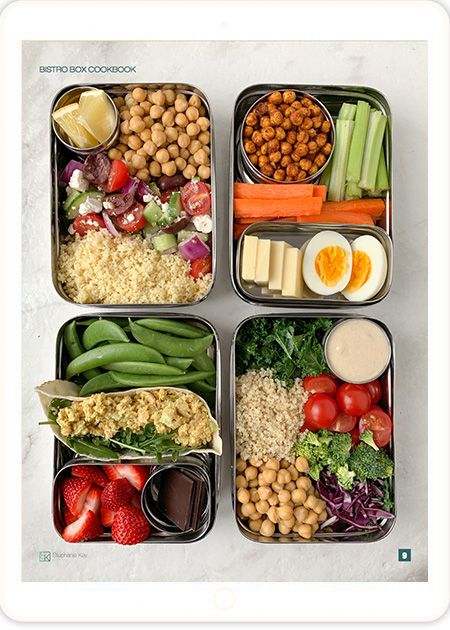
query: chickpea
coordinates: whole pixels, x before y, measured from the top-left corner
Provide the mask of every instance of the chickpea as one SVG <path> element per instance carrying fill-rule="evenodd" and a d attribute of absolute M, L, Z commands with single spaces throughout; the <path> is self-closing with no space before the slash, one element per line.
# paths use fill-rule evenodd
<path fill-rule="evenodd" d="M 185 114 L 189 121 L 194 122 L 199 118 L 199 112 L 197 107 L 193 106 L 189 106 L 186 110 Z"/>
<path fill-rule="evenodd" d="M 265 468 L 273 470 L 278 471 L 280 467 L 280 461 L 275 458 L 270 458 L 265 464 Z"/>
<path fill-rule="evenodd" d="M 262 476 L 265 482 L 269 485 L 273 483 L 276 479 L 277 475 L 276 471 L 272 469 L 267 468 L 262 472 Z"/>
<path fill-rule="evenodd" d="M 272 490 L 278 494 L 280 491 L 284 489 L 284 484 L 282 484 L 277 481 L 276 481 L 271 484 L 271 486 Z"/>
<path fill-rule="evenodd" d="M 283 100 L 283 97 L 281 93 L 282 92 L 276 91 L 269 95 L 267 99 L 269 103 L 271 103 L 277 105 L 281 104 Z"/>
<path fill-rule="evenodd" d="M 268 177 L 272 177 L 274 173 L 274 168 L 269 164 L 262 166 L 261 169 L 261 173 L 266 176 Z"/>
<path fill-rule="evenodd" d="M 137 133 L 141 133 L 146 127 L 144 120 L 140 117 L 136 116 L 133 116 L 129 122 L 129 129 L 134 132 Z"/>
<path fill-rule="evenodd" d="M 252 135 L 254 131 L 253 127 L 252 127 L 248 125 L 244 126 L 243 134 L 244 138 L 250 138 Z"/>
<path fill-rule="evenodd" d="M 291 494 L 288 490 L 282 489 L 278 494 L 278 496 L 280 504 L 288 503 L 291 499 Z"/>
<path fill-rule="evenodd" d="M 302 488 L 296 488 L 296 489 L 292 491 L 291 497 L 295 505 L 302 505 L 305 503 L 307 496 L 305 490 Z"/>
<path fill-rule="evenodd" d="M 283 121 L 283 114 L 279 110 L 275 110 L 270 113 L 270 114 L 268 118 L 270 123 L 270 125 L 263 125 L 263 119 L 261 119 L 261 125 L 264 126 L 273 126 L 275 127 L 280 125 Z"/>
<path fill-rule="evenodd" d="M 298 488 L 302 488 L 306 492 L 311 488 L 312 484 L 311 480 L 307 477 L 306 476 L 303 476 L 299 477 L 296 483 L 296 484 Z"/>
<path fill-rule="evenodd" d="M 187 133 L 181 133 L 178 137 L 177 144 L 182 148 L 186 148 L 190 145 L 191 139 Z"/>
<path fill-rule="evenodd" d="M 260 532 L 261 527 L 263 522 L 261 518 L 259 518 L 255 520 L 250 520 L 248 525 L 251 531 L 256 532 Z"/>
<path fill-rule="evenodd" d="M 137 117 L 142 118 L 145 114 L 145 112 L 143 108 L 139 105 L 136 105 L 130 108 L 130 113 L 132 117 Z"/>
<path fill-rule="evenodd" d="M 292 480 L 287 484 L 285 486 L 285 490 L 287 490 L 290 492 L 291 492 L 296 489 L 296 485 L 294 480 Z"/>
<path fill-rule="evenodd" d="M 203 116 L 200 116 L 196 121 L 197 125 L 199 126 L 201 131 L 206 131 L 209 129 L 210 125 L 210 121 L 207 117 Z"/>
<path fill-rule="evenodd" d="M 207 154 L 204 149 L 200 149 L 193 156 L 196 163 L 200 165 L 204 165 L 208 164 L 209 160 L 209 158 Z"/>
<path fill-rule="evenodd" d="M 278 524 L 278 529 L 281 534 L 286 535 L 290 533 L 292 529 L 292 528 L 287 525 L 287 521 L 280 521 Z M 295 520 L 294 523 L 295 525 Z"/>
<path fill-rule="evenodd" d="M 163 126 L 161 122 L 154 122 L 151 128 L 152 131 L 156 131 L 157 130 L 163 132 L 165 132 L 165 129 L 164 124 Z"/>
<path fill-rule="evenodd" d="M 267 487 L 270 485 L 264 478 L 262 473 L 261 472 L 258 476 L 258 484 L 262 487 Z"/>
<path fill-rule="evenodd" d="M 310 539 L 312 536 L 312 530 L 311 526 L 307 524 L 303 524 L 298 528 L 298 532 L 299 536 L 305 539 Z"/>
<path fill-rule="evenodd" d="M 147 140 L 143 146 L 144 149 L 149 156 L 154 156 L 157 151 L 157 145 L 151 140 Z"/>
<path fill-rule="evenodd" d="M 143 156 L 136 154 L 134 154 L 131 158 L 131 162 L 133 166 L 134 167 L 139 170 L 140 169 L 144 169 L 146 165 L 146 160 Z"/>
<path fill-rule="evenodd" d="M 315 141 L 311 141 L 309 142 L 308 143 L 308 147 L 309 153 L 313 154 L 318 151 L 318 146 L 316 142 Z"/>
<path fill-rule="evenodd" d="M 150 140 L 151 138 L 151 130 L 146 128 L 139 134 L 139 136 L 144 143 Z"/>
<path fill-rule="evenodd" d="M 312 161 L 308 159 L 301 159 L 299 163 L 300 168 L 306 171 L 310 170 L 309 169 L 312 165 Z"/>
<path fill-rule="evenodd" d="M 197 136 L 200 132 L 200 127 L 195 122 L 191 122 L 187 125 L 186 129 L 186 133 L 191 137 Z"/>
<path fill-rule="evenodd" d="M 249 481 L 257 478 L 258 472 L 257 468 L 253 466 L 248 466 L 244 472 L 245 478 Z"/>
<path fill-rule="evenodd" d="M 243 516 L 248 518 L 248 517 L 256 512 L 256 510 L 255 505 L 251 502 L 249 502 L 242 505 L 242 512 Z"/>
<path fill-rule="evenodd" d="M 295 482 L 297 479 L 299 475 L 299 473 L 296 468 L 295 466 L 296 465 L 291 463 L 287 469 L 291 475 L 291 479 Z"/>
<path fill-rule="evenodd" d="M 242 488 L 247 488 L 248 484 L 248 482 L 244 475 L 237 475 L 236 480 L 236 487 L 237 489 Z"/>
<path fill-rule="evenodd" d="M 275 131 L 274 127 L 270 126 L 266 126 L 261 132 L 254 132 L 256 133 L 260 133 L 263 139 L 266 141 L 272 140 L 275 136 Z"/>
<path fill-rule="evenodd" d="M 277 151 L 269 154 L 269 159 L 272 164 L 276 164 L 281 161 L 282 155 L 280 151 Z"/>
<path fill-rule="evenodd" d="M 188 120 L 188 119 L 184 113 L 178 113 L 175 117 L 175 121 L 176 125 L 181 126 L 179 127 L 185 128 L 190 124 Z"/>
<path fill-rule="evenodd" d="M 255 505 L 256 510 L 261 514 L 266 514 L 268 511 L 270 507 L 269 503 L 267 501 L 259 500 Z"/>
<path fill-rule="evenodd" d="M 138 103 L 132 96 L 129 92 L 124 98 L 125 100 L 126 105 L 130 108 L 134 105 L 137 105 Z"/>
<path fill-rule="evenodd" d="M 327 520 L 328 516 L 327 510 L 325 509 L 319 514 L 318 518 L 318 522 L 321 523 Z"/>
<path fill-rule="evenodd" d="M 283 155 L 281 161 L 280 160 L 280 165 L 282 168 L 286 168 L 290 163 L 291 165 L 292 160 L 290 156 L 291 155 Z"/>
<path fill-rule="evenodd" d="M 128 150 L 128 145 L 126 144 L 119 143 L 116 147 L 122 154 L 126 151 Z"/>
<path fill-rule="evenodd" d="M 122 134 L 129 135 L 130 133 L 130 127 L 129 120 L 124 120 L 120 125 L 120 130 Z"/>
<path fill-rule="evenodd" d="M 211 170 L 209 166 L 205 165 L 200 165 L 197 172 L 198 176 L 203 180 L 207 180 L 210 178 L 211 174 Z"/>
<path fill-rule="evenodd" d="M 198 136 L 198 140 L 204 145 L 208 145 L 210 142 L 210 132 L 208 131 L 201 131 Z"/>
<path fill-rule="evenodd" d="M 123 121 L 128 120 L 128 122 L 131 118 L 132 117 L 130 111 L 126 110 L 120 113 L 120 119 Z"/>
<path fill-rule="evenodd" d="M 244 471 L 247 466 L 247 465 L 246 461 L 239 457 L 238 457 L 236 461 L 236 469 L 239 473 Z"/>
<path fill-rule="evenodd" d="M 188 104 L 186 98 L 182 95 L 177 95 L 177 96 L 174 102 L 174 106 L 177 113 L 181 113 L 186 111 L 188 107 Z"/>
<path fill-rule="evenodd" d="M 275 130 L 275 138 L 279 140 L 284 140 L 286 136 L 286 131 L 281 127 L 277 127 Z"/>
<path fill-rule="evenodd" d="M 289 483 L 290 480 L 291 482 L 291 476 L 288 470 L 282 468 L 278 473 L 277 477 L 277 481 L 278 483 L 283 485 Z"/>
<path fill-rule="evenodd" d="M 162 114 L 161 119 L 161 121 L 165 128 L 166 127 L 173 127 L 175 123 L 175 118 L 172 112 L 166 111 Z"/>
<path fill-rule="evenodd" d="M 154 130 L 152 130 L 151 139 L 157 147 L 159 147 L 163 146 L 166 142 L 166 136 L 164 132 L 158 129 Z"/>
<path fill-rule="evenodd" d="M 112 160 L 120 160 L 122 157 L 122 153 L 116 148 L 111 148 L 108 152 L 108 157 Z"/>
<path fill-rule="evenodd" d="M 145 116 L 143 120 L 144 120 L 145 123 L 147 128 L 151 128 L 153 126 L 154 122 L 152 117 L 148 115 L 149 116 Z"/>
<path fill-rule="evenodd" d="M 282 96 L 283 98 L 283 102 L 286 103 L 290 104 L 294 102 L 296 99 L 296 95 L 294 91 L 290 90 L 285 90 L 287 91 L 284 91 Z"/>
<path fill-rule="evenodd" d="M 293 510 L 291 506 L 287 505 L 281 505 L 278 509 L 278 514 L 280 519 L 283 520 L 287 520 L 292 518 L 293 516 Z"/>
<path fill-rule="evenodd" d="M 181 147 L 180 150 L 180 155 L 183 159 L 187 160 L 190 156 L 190 153 L 188 149 L 186 148 Z"/>
<path fill-rule="evenodd" d="M 124 106 L 125 102 L 123 97 L 122 96 L 118 96 L 113 99 L 115 104 L 119 108 L 123 106 Z"/>
<path fill-rule="evenodd" d="M 246 489 L 242 487 L 238 489 L 237 494 L 237 498 L 240 503 L 248 503 L 250 500 L 250 492 Z"/>
<path fill-rule="evenodd" d="M 278 506 L 279 504 L 279 499 L 277 493 L 273 492 L 272 493 L 267 500 L 271 506 Z"/>
<path fill-rule="evenodd" d="M 128 140 L 128 145 L 131 149 L 136 150 L 142 147 L 143 145 L 142 140 L 136 135 L 131 135 Z"/>
<path fill-rule="evenodd" d="M 305 520 L 304 518 L 304 523 L 311 525 L 317 523 L 318 517 L 318 515 L 312 510 L 310 510 Z"/>
<path fill-rule="evenodd" d="M 166 101 L 165 96 L 162 90 L 154 91 L 151 95 L 151 102 L 155 105 L 160 107 L 164 106 Z"/>
<path fill-rule="evenodd" d="M 274 138 L 267 143 L 267 147 L 269 155 L 278 151 L 279 151 L 280 147 L 280 143 L 278 139 Z"/>
<path fill-rule="evenodd" d="M 280 148 L 282 155 L 286 155 L 292 152 L 293 148 L 291 144 L 285 141 L 284 140 L 281 144 Z"/>
<path fill-rule="evenodd" d="M 301 110 L 297 109 L 293 110 L 290 116 L 290 120 L 293 126 L 301 126 L 304 120 L 304 116 L 302 114 Z"/>
<path fill-rule="evenodd" d="M 154 161 L 152 161 L 149 166 L 149 171 L 151 176 L 154 177 L 160 177 L 161 175 L 161 166 L 158 162 Z"/>
<path fill-rule="evenodd" d="M 301 129 L 306 130 L 311 129 L 313 125 L 312 120 L 311 118 L 307 117 L 306 117 L 301 124 Z"/>
<path fill-rule="evenodd" d="M 150 111 L 151 105 L 152 104 L 147 101 L 144 101 L 138 106 L 143 110 L 144 114 L 142 115 L 148 115 Z"/>
<path fill-rule="evenodd" d="M 258 487 L 258 479 L 256 478 L 251 480 L 250 480 L 248 485 L 249 485 L 250 488 L 253 488 Z M 196 173 L 196 171 L 195 167 L 193 167 L 195 171 Z M 194 175 L 192 176 L 195 176 L 195 172 Z"/>
<path fill-rule="evenodd" d="M 256 504 L 256 503 L 260 501 L 260 497 L 258 488 L 252 488 L 250 491 L 250 501 Z"/>
<path fill-rule="evenodd" d="M 260 119 L 260 127 L 263 129 L 267 127 L 272 126 L 270 117 L 266 115 L 267 116 L 262 116 Z M 271 114 L 270 114 L 271 116 L 273 115 Z"/>
<path fill-rule="evenodd" d="M 309 175 L 314 175 L 318 170 L 318 166 L 315 164 L 313 164 L 308 171 Z"/>
<path fill-rule="evenodd" d="M 178 144 L 169 144 L 166 148 L 171 158 L 175 159 L 173 158 L 179 157 L 179 152 L 180 148 L 179 148 Z"/>
<path fill-rule="evenodd" d="M 271 497 L 272 493 L 272 491 L 270 487 L 260 487 L 259 490 L 259 496 L 261 500 L 266 501 Z"/>
<path fill-rule="evenodd" d="M 293 512 L 294 516 L 298 522 L 302 523 L 307 517 L 309 513 L 308 509 L 303 506 L 295 507 L 295 508 Z"/>
<path fill-rule="evenodd" d="M 270 521 L 275 524 L 279 522 L 280 518 L 278 512 L 278 508 L 274 506 L 271 506 L 267 512 L 267 515 Z"/>
<path fill-rule="evenodd" d="M 332 147 L 331 143 L 326 143 L 322 149 L 322 153 L 326 156 L 330 155 L 332 148 Z"/>
<path fill-rule="evenodd" d="M 275 526 L 269 519 L 265 519 L 262 524 L 260 530 L 261 535 L 265 537 L 272 537 L 275 531 Z"/>
<path fill-rule="evenodd" d="M 256 151 L 256 147 L 252 140 L 246 140 L 244 144 L 244 150 L 245 150 L 247 154 L 255 153 Z"/>
<path fill-rule="evenodd" d="M 141 87 L 136 87 L 131 93 L 132 97 L 135 101 L 140 102 L 145 100 L 147 96 L 147 91 Z"/>
<path fill-rule="evenodd" d="M 137 170 L 136 175 L 137 178 L 145 182 L 148 182 L 150 178 L 150 173 L 148 169 L 146 168 L 142 168 Z"/>
<path fill-rule="evenodd" d="M 186 168 L 187 164 L 186 160 L 185 159 L 181 157 L 177 157 L 176 159 L 175 157 L 175 164 L 178 171 L 182 171 Z"/>
<path fill-rule="evenodd" d="M 314 159 L 314 164 L 319 168 L 321 168 L 325 163 L 327 159 L 323 154 L 318 154 Z"/>
<path fill-rule="evenodd" d="M 167 142 L 171 143 L 176 142 L 178 137 L 179 133 L 177 129 L 173 127 L 167 127 L 166 126 L 165 131 Z"/>
<path fill-rule="evenodd" d="M 330 131 L 331 127 L 331 125 L 330 121 L 326 120 L 322 123 L 322 124 L 320 128 L 321 132 L 325 133 L 326 134 Z"/>
<path fill-rule="evenodd" d="M 257 131 L 254 131 L 251 137 L 251 139 L 254 143 L 255 145 L 260 147 L 264 142 L 265 141 L 260 131 L 256 130 Z"/>
<path fill-rule="evenodd" d="M 318 498 L 317 499 L 315 506 L 313 506 L 313 510 L 319 515 L 325 510 L 326 510 L 326 503 L 322 500 Z"/>
<path fill-rule="evenodd" d="M 175 161 L 171 160 L 169 162 L 163 163 L 161 169 L 163 174 L 168 176 L 172 176 L 176 174 L 177 170 L 176 166 Z"/>
<path fill-rule="evenodd" d="M 163 92 L 165 99 L 167 105 L 173 105 L 174 103 L 176 98 L 176 94 L 174 90 L 170 89 L 164 89 Z"/>
<path fill-rule="evenodd" d="M 278 181 L 284 181 L 286 176 L 286 174 L 284 170 L 279 168 L 274 171 L 273 178 Z"/>
<path fill-rule="evenodd" d="M 153 119 L 157 119 L 161 118 L 164 112 L 164 109 L 160 106 L 155 104 L 151 106 L 149 114 Z"/>

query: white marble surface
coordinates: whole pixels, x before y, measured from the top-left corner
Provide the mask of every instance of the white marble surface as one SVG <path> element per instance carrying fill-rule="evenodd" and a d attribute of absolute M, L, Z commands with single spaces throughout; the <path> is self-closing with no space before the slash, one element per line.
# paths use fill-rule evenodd
<path fill-rule="evenodd" d="M 23 560 L 23 580 L 36 581 L 109 580 L 166 581 L 308 580 L 317 581 L 418 581 L 427 579 L 427 481 L 426 472 L 427 420 L 426 372 L 427 368 L 427 56 L 426 43 L 378 42 L 279 42 L 159 42 L 145 43 L 89 42 L 36 42 L 24 44 L 23 71 Z M 54 533 L 51 520 L 52 440 L 49 431 L 36 425 L 42 416 L 32 387 L 54 375 L 55 335 L 64 321 L 85 309 L 65 304 L 54 291 L 50 276 L 49 107 L 54 94 L 63 86 L 74 82 L 125 81 L 130 77 L 106 75 L 39 74 L 39 65 L 88 64 L 132 64 L 138 67 L 132 81 L 184 81 L 199 86 L 209 96 L 216 125 L 218 208 L 218 278 L 211 296 L 199 307 L 181 309 L 208 317 L 219 329 L 223 353 L 223 432 L 226 444 L 228 435 L 228 361 L 231 333 L 242 317 L 265 310 L 247 306 L 233 292 L 228 274 L 227 227 L 228 144 L 232 109 L 237 94 L 247 85 L 263 82 L 359 84 L 376 87 L 386 95 L 393 113 L 394 155 L 395 274 L 391 293 L 384 302 L 364 311 L 382 319 L 390 326 L 396 340 L 396 436 L 398 519 L 393 532 L 383 541 L 368 545 L 261 546 L 245 541 L 235 527 L 231 509 L 228 448 L 223 458 L 223 482 L 218 517 L 213 532 L 203 541 L 194 545 L 121 547 L 116 545 L 67 545 Z M 75 556 L 54 558 L 49 564 L 37 562 L 40 549 Z M 398 547 L 412 547 L 412 563 L 397 562 Z"/>

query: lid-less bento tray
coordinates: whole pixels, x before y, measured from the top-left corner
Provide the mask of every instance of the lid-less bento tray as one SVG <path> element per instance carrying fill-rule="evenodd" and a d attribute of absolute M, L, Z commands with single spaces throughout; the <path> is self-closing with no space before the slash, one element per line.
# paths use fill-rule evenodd
<path fill-rule="evenodd" d="M 162 532 L 157 532 L 141 544 L 154 544 L 191 543 L 202 539 L 212 530 L 216 517 L 220 492 L 221 474 L 220 459 L 217 455 L 199 453 L 180 457 L 177 462 L 203 466 L 209 476 L 210 495 L 207 499 L 208 518 L 204 519 L 203 523 L 200 529 L 194 532 L 182 532 L 168 536 Z M 62 478 L 68 474 L 67 468 L 75 464 L 102 465 L 108 462 L 101 462 L 76 454 L 59 440 L 54 438 L 53 476 L 52 503 L 54 527 L 60 536 L 62 531 L 61 527 L 63 511 L 63 505 L 60 489 Z M 199 316 L 165 312 L 137 313 L 127 310 L 119 315 L 126 317 L 135 317 L 179 319 L 192 324 L 196 324 L 214 334 L 214 344 L 212 357 L 216 366 L 216 389 L 215 406 L 213 414 L 222 430 L 221 415 L 221 371 L 220 346 L 217 331 L 210 322 Z M 58 333 L 56 341 L 56 366 L 55 375 L 57 379 L 64 378 L 66 366 L 68 362 L 64 347 L 63 332 L 66 325 L 73 321 L 81 321 L 96 318 L 118 317 L 118 312 L 97 312 L 71 318 L 63 324 Z M 112 460 L 110 464 L 120 464 L 129 463 L 135 465 L 143 464 L 148 465 L 157 465 L 156 458 L 146 457 L 139 460 L 129 461 L 125 459 Z M 109 533 L 107 532 L 98 540 L 88 542 L 100 543 L 113 542 Z M 170 457 L 163 457 L 162 464 L 171 462 Z"/>
<path fill-rule="evenodd" d="M 96 83 L 67 85 L 56 94 L 51 105 L 50 112 L 52 112 L 56 103 L 66 92 L 75 88 L 95 88 L 104 90 L 112 97 L 122 96 L 136 87 L 141 87 L 148 90 L 165 89 L 173 89 L 188 96 L 195 95 L 199 96 L 206 109 L 210 123 L 210 159 L 211 175 L 210 179 L 211 191 L 212 245 L 211 249 L 212 261 L 212 280 L 211 285 L 207 293 L 196 301 L 184 303 L 120 304 L 102 303 L 98 304 L 88 303 L 78 303 L 69 298 L 65 292 L 57 276 L 61 231 L 61 223 L 59 213 L 60 200 L 59 196 L 58 175 L 63 169 L 67 160 L 76 158 L 77 154 L 68 150 L 58 139 L 50 122 L 51 172 L 51 242 L 52 246 L 51 257 L 52 281 L 59 296 L 67 302 L 83 307 L 94 307 L 115 309 L 128 308 L 138 311 L 147 309 L 151 306 L 161 309 L 196 305 L 208 297 L 215 283 L 217 259 L 216 251 L 217 223 L 215 163 L 215 128 L 209 100 L 203 91 L 194 86 L 182 83 L 151 82 L 153 83 Z"/>
<path fill-rule="evenodd" d="M 301 544 L 312 543 L 365 543 L 378 541 L 386 537 L 393 529 L 396 518 L 395 462 L 394 437 L 395 431 L 394 408 L 394 340 L 388 327 L 381 321 L 374 318 L 369 318 L 382 327 L 388 336 L 392 349 L 391 359 L 386 371 L 380 379 L 383 389 L 382 404 L 393 420 L 393 429 L 389 449 L 389 455 L 394 462 L 394 476 L 390 478 L 389 483 L 393 504 L 392 512 L 394 519 L 384 519 L 379 530 L 373 531 L 341 532 L 322 531 L 318 530 L 310 540 L 306 540 L 293 533 L 287 535 L 275 534 L 271 537 L 265 537 L 251 531 L 246 524 L 237 514 L 236 479 L 237 474 L 236 465 L 237 456 L 236 441 L 236 338 L 243 325 L 253 319 L 262 318 L 313 319 L 323 317 L 337 322 L 345 319 L 356 318 L 365 318 L 365 315 L 324 312 L 303 314 L 287 312 L 253 315 L 243 320 L 234 331 L 232 342 L 230 365 L 230 448 L 232 458 L 231 467 L 231 497 L 236 524 L 241 534 L 249 540 L 266 544 L 293 543 Z"/>
<path fill-rule="evenodd" d="M 392 124 L 390 107 L 384 95 L 374 88 L 361 86 L 316 85 L 298 84 L 259 84 L 248 87 L 239 94 L 235 104 L 231 128 L 230 149 L 229 212 L 229 239 L 230 271 L 233 287 L 239 297 L 251 304 L 261 304 L 267 306 L 307 308 L 352 308 L 377 303 L 389 293 L 392 276 L 392 248 L 393 226 L 392 195 Z M 362 302 L 350 302 L 341 296 L 326 299 L 310 296 L 299 300 L 273 298 L 269 296 L 260 296 L 248 290 L 241 280 L 236 260 L 242 239 L 235 241 L 233 237 L 234 216 L 233 209 L 233 185 L 236 181 L 254 183 L 245 170 L 240 150 L 240 135 L 245 114 L 251 106 L 263 95 L 274 90 L 293 89 L 308 93 L 320 100 L 334 118 L 336 117 L 343 102 L 355 103 L 361 99 L 367 101 L 372 107 L 381 111 L 388 118 L 384 138 L 384 148 L 390 186 L 385 197 L 386 207 L 385 216 L 377 227 L 386 233 L 382 240 L 385 245 L 388 259 L 388 273 L 383 289 L 373 299 Z M 370 226 L 355 226 L 332 224 L 317 224 L 314 231 L 333 229 L 345 235 L 349 233 L 351 228 L 360 228 L 357 235 L 373 233 Z M 298 234 L 313 224 L 286 223 L 282 224 L 285 232 L 285 240 L 289 240 L 292 234 Z M 243 234 L 256 233 L 259 226 L 268 224 L 254 224 L 255 232 L 247 228 Z"/>

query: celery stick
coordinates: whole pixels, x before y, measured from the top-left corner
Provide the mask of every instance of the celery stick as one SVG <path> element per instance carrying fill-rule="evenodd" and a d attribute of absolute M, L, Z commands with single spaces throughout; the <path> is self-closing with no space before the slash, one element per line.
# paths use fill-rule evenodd
<path fill-rule="evenodd" d="M 364 101 L 358 101 L 355 119 L 355 125 L 352 137 L 349 156 L 346 178 L 348 182 L 353 182 L 358 183 L 360 179 L 365 144 L 370 114 L 370 105 Z"/>
<path fill-rule="evenodd" d="M 375 189 L 378 191 L 382 191 L 389 190 L 389 179 L 388 177 L 384 150 L 382 146 L 381 149 L 380 156 L 377 171 Z"/>
<path fill-rule="evenodd" d="M 338 118 L 336 122 L 336 132 L 334 152 L 327 198 L 332 201 L 340 201 L 344 199 L 345 185 L 345 180 L 347 168 L 348 157 L 353 129 L 355 123 L 351 120 L 343 120 Z"/>
<path fill-rule="evenodd" d="M 338 119 L 343 120 L 349 120 L 354 121 L 357 108 L 357 106 L 356 105 L 347 103 L 343 103 L 341 107 L 338 115 Z"/>
<path fill-rule="evenodd" d="M 325 185 L 328 189 L 330 178 L 331 171 L 332 167 L 333 156 L 332 156 L 323 172 L 320 177 L 319 183 L 322 185 Z"/>
<path fill-rule="evenodd" d="M 375 189 L 378 166 L 385 128 L 387 120 L 385 116 L 378 110 L 372 110 L 369 118 L 369 122 L 363 158 L 361 173 L 361 178 L 358 185 L 365 190 L 371 190 Z"/>
<path fill-rule="evenodd" d="M 361 199 L 362 197 L 362 190 L 358 185 L 357 183 L 351 182 L 347 182 L 346 186 L 345 187 L 345 199 L 348 200 L 357 199 Z"/>

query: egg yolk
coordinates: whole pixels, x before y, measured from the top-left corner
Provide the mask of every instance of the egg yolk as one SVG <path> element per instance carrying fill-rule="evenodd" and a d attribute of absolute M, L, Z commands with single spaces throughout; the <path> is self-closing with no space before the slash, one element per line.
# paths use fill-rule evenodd
<path fill-rule="evenodd" d="M 352 262 L 352 271 L 349 283 L 347 284 L 346 291 L 354 292 L 363 286 L 368 280 L 371 274 L 371 259 L 365 252 L 356 250 L 357 251 L 353 251 Z"/>
<path fill-rule="evenodd" d="M 315 259 L 315 269 L 318 276 L 324 285 L 331 287 L 335 286 L 342 278 L 347 273 L 349 264 L 348 260 L 348 256 L 345 250 L 338 246 L 329 246 L 321 250 L 320 250 Z"/>

